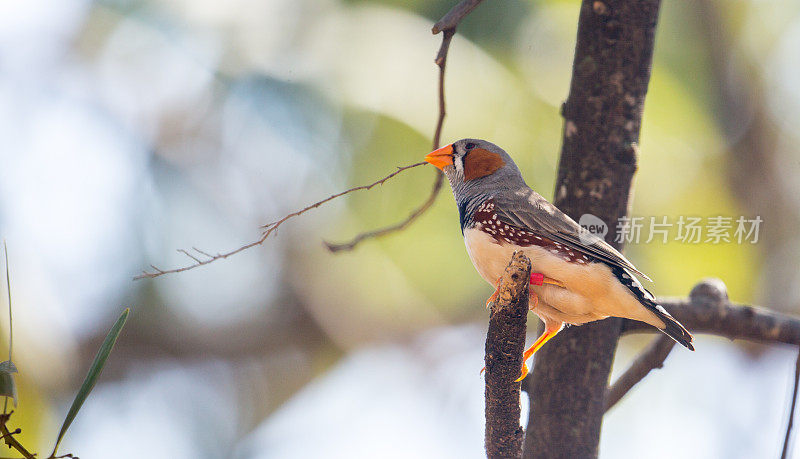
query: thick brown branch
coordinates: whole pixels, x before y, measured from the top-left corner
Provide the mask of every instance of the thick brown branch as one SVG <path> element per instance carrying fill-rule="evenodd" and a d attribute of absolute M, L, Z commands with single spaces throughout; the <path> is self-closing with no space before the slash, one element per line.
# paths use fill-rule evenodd
<path fill-rule="evenodd" d="M 664 299 L 659 301 L 674 317 L 693 333 L 702 333 L 725 337 L 733 340 L 737 339 L 765 343 L 781 343 L 800 345 L 800 318 L 790 316 L 754 306 L 731 303 L 728 299 L 724 283 L 717 279 L 707 279 L 702 281 L 693 288 L 688 299 Z M 622 327 L 622 333 L 649 332 L 657 331 L 652 327 L 641 322 L 625 320 Z"/>
<path fill-rule="evenodd" d="M 163 270 L 152 265 L 153 271 L 144 271 L 139 275 L 134 277 L 134 281 L 145 278 L 154 278 L 166 274 L 182 272 L 208 264 L 218 260 L 226 258 L 253 247 L 261 244 L 286 221 L 318 207 L 332 200 L 355 191 L 364 190 L 368 190 L 378 185 L 382 185 L 388 180 L 405 170 L 427 164 L 426 161 L 414 164 L 397 168 L 397 170 L 382 178 L 368 185 L 357 186 L 336 194 L 307 206 L 301 210 L 291 213 L 276 221 L 263 226 L 264 231 L 259 239 L 228 252 L 220 253 L 213 255 L 195 248 L 192 249 L 199 254 L 205 256 L 206 259 L 201 260 L 191 255 L 185 250 L 178 250 L 196 262 L 182 267 L 167 270 Z"/>
<path fill-rule="evenodd" d="M 520 374 L 525 341 L 529 294 L 528 289 L 531 267 L 531 261 L 521 252 L 515 252 L 499 283 L 497 300 L 492 304 L 486 342 L 485 366 L 485 412 L 486 418 L 485 445 L 488 458 L 522 458 L 523 429 L 520 425 L 520 383 L 516 381 Z"/>
<path fill-rule="evenodd" d="M 794 413 L 795 411 L 798 392 L 798 386 L 800 382 L 800 351 L 799 349 L 795 368 L 794 381 L 791 404 L 789 412 L 789 417 L 782 450 L 781 459 L 786 459 L 788 456 L 788 449 L 791 437 L 791 433 L 793 426 Z"/>
<path fill-rule="evenodd" d="M 643 379 L 652 370 L 658 368 L 662 368 L 665 360 L 674 346 L 676 342 L 666 335 L 660 335 L 641 353 L 631 365 L 617 380 L 607 391 L 605 402 L 605 411 L 607 411 L 626 395 L 630 389 Z"/>
<path fill-rule="evenodd" d="M 583 0 L 578 21 L 578 31 L 569 96 L 561 109 L 564 120 L 563 139 L 554 204 L 577 221 L 583 214 L 591 214 L 601 219 L 611 228 L 628 210 L 632 179 L 637 167 L 638 143 L 645 97 L 649 81 L 660 0 Z M 535 365 L 526 387 L 531 403 L 525 442 L 525 457 L 539 458 L 570 457 L 597 458 L 606 389 L 620 329 L 620 319 L 609 319 L 566 329 L 537 353 Z"/>
<path fill-rule="evenodd" d="M 787 315 L 748 305 L 733 304 L 728 299 L 726 287 L 721 280 L 711 278 L 699 282 L 692 290 L 688 299 L 664 299 L 658 300 L 671 314 L 692 332 L 721 336 L 734 340 L 738 339 L 763 343 L 782 343 L 800 346 L 800 318 Z M 606 410 L 610 409 L 637 383 L 647 375 L 651 369 L 661 367 L 674 344 L 672 340 L 662 335 L 646 350 L 637 359 L 608 391 L 606 399 Z M 642 322 L 625 320 L 622 325 L 622 333 L 657 332 L 655 328 Z"/>

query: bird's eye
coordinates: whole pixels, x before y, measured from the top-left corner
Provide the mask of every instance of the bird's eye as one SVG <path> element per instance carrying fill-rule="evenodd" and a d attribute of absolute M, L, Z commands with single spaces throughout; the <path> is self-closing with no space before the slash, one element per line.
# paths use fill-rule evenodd
<path fill-rule="evenodd" d="M 468 150 L 470 150 L 476 147 L 476 145 L 475 144 L 470 142 L 465 145 L 465 149 Z"/>

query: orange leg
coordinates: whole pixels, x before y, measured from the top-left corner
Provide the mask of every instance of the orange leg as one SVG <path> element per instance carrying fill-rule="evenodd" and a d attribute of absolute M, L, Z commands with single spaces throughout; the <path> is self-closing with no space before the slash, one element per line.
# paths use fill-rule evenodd
<path fill-rule="evenodd" d="M 545 278 L 542 283 L 553 285 L 562 288 L 566 288 L 564 284 L 554 279 L 549 278 Z"/>
<path fill-rule="evenodd" d="M 529 369 L 526 363 L 528 359 L 563 328 L 563 323 L 556 327 L 547 327 L 544 333 L 534 342 L 532 346 L 523 353 L 523 361 L 521 375 L 516 381 L 520 381 L 526 377 L 529 372 Z M 554 279 L 546 277 L 541 273 L 531 273 L 530 283 L 533 285 L 540 285 L 547 284 L 562 288 L 566 288 L 564 284 Z M 538 304 L 538 296 L 533 291 L 529 291 L 534 303 L 530 308 L 532 311 Z"/>
<path fill-rule="evenodd" d="M 530 280 L 530 284 L 540 286 L 544 284 L 548 284 L 556 286 L 561 288 L 565 288 L 564 284 L 554 279 L 546 277 L 541 273 L 531 273 Z"/>
<path fill-rule="evenodd" d="M 551 330 L 547 330 L 536 340 L 532 346 L 523 353 L 523 363 L 520 377 L 515 381 L 518 382 L 525 378 L 529 372 L 526 361 L 550 339 L 558 333 L 564 326 L 560 326 Z M 556 286 L 562 288 L 566 288 L 564 284 L 554 279 L 546 277 L 540 273 L 532 273 L 530 281 L 531 285 L 540 285 L 547 284 Z M 493 301 L 494 302 L 499 294 L 499 278 L 498 281 L 498 286 L 486 302 L 486 308 L 488 309 Z M 539 301 L 538 296 L 533 290 L 529 290 L 530 297 L 533 301 L 533 306 L 528 306 L 531 311 L 535 309 Z M 480 370 L 481 375 L 485 371 L 485 367 Z"/>
<path fill-rule="evenodd" d="M 491 303 L 493 303 L 497 298 L 499 294 L 499 286 L 501 278 L 498 278 L 498 279 L 495 285 L 496 285 L 495 291 L 493 293 L 487 300 L 486 303 L 486 309 L 490 308 Z"/>
<path fill-rule="evenodd" d="M 561 327 L 553 331 L 547 331 L 539 337 L 529 349 L 524 352 L 523 357 L 523 364 L 520 378 L 516 381 L 521 381 L 528 374 L 529 370 L 525 362 L 551 338 L 560 331 Z M 556 286 L 562 288 L 566 287 L 560 282 L 554 279 L 545 277 L 542 273 L 532 273 L 530 283 L 533 285 L 540 285 L 547 284 Z M 533 303 L 529 308 L 533 312 L 538 305 L 539 299 L 537 294 L 533 290 L 529 290 L 530 297 Z"/>
<path fill-rule="evenodd" d="M 523 363 L 520 377 L 514 382 L 518 382 L 525 378 L 529 372 L 529 369 L 526 363 L 528 359 L 544 345 L 548 341 L 558 333 L 562 329 L 561 325 L 557 328 L 549 328 L 534 342 L 532 346 L 523 353 Z"/>

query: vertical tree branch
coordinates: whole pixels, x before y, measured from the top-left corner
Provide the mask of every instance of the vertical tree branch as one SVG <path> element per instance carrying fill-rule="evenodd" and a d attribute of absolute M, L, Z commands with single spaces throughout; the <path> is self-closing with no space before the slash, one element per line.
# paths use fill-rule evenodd
<path fill-rule="evenodd" d="M 532 262 L 521 252 L 515 252 L 499 283 L 497 300 L 492 304 L 486 342 L 485 367 L 485 412 L 486 418 L 485 445 L 488 458 L 522 458 L 523 429 L 520 425 L 520 384 L 516 380 L 520 374 L 525 341 L 529 293 L 528 289 Z"/>
<path fill-rule="evenodd" d="M 569 97 L 561 109 L 564 117 L 563 144 L 554 201 L 559 208 L 577 220 L 587 212 L 602 219 L 610 228 L 606 239 L 612 242 L 618 219 L 627 214 L 632 179 L 637 167 L 637 147 L 644 101 L 649 81 L 660 0 L 583 0 L 580 12 L 577 41 Z M 621 324 L 619 318 L 606 320 L 564 330 L 538 353 L 532 375 L 527 385 L 531 409 L 525 443 L 525 457 L 544 458 L 560 457 L 581 458 L 596 457 L 604 408 L 604 398 Z"/>

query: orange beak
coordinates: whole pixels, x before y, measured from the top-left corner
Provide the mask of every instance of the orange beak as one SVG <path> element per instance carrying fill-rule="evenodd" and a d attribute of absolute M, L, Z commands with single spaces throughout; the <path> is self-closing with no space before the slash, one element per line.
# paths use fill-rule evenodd
<path fill-rule="evenodd" d="M 451 144 L 446 146 L 438 149 L 428 154 L 424 159 L 428 162 L 441 170 L 446 166 L 453 164 L 453 149 Z"/>

